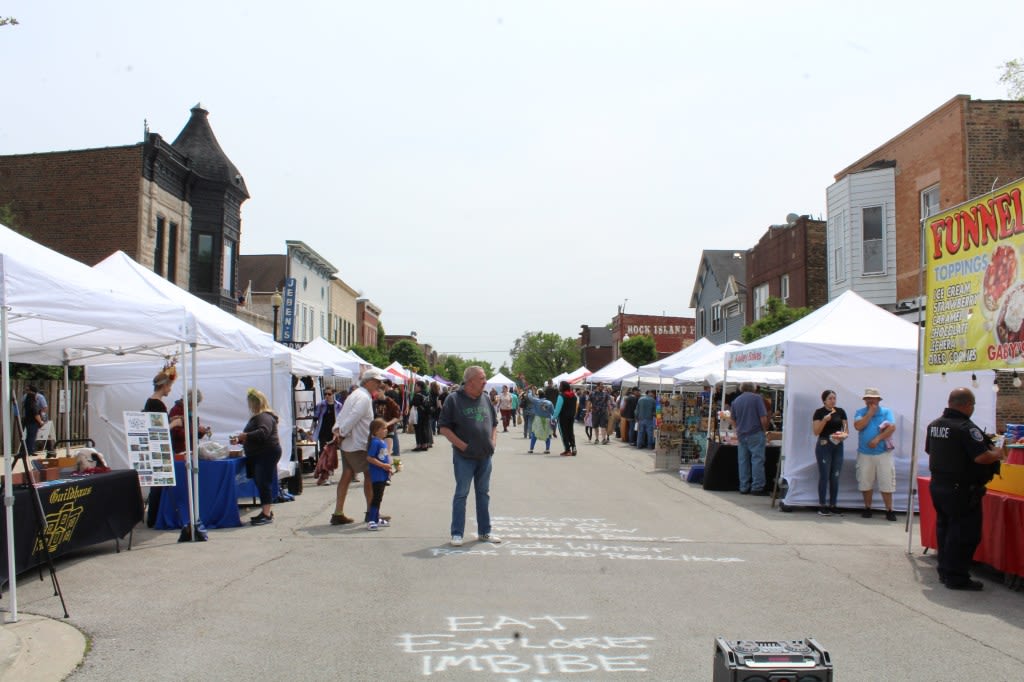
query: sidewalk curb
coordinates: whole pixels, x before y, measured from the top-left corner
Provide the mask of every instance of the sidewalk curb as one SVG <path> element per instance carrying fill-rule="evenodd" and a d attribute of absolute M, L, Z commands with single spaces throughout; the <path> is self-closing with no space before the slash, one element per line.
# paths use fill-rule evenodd
<path fill-rule="evenodd" d="M 19 621 L 14 623 L 4 622 L 0 630 L 0 682 L 20 680 L 61 681 L 72 673 L 83 660 L 87 645 L 87 640 L 84 634 L 73 626 L 61 621 L 30 614 L 20 614 Z"/>

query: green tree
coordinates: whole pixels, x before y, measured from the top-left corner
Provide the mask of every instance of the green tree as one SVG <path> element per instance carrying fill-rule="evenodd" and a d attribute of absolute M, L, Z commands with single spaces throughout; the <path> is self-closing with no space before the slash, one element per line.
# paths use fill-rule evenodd
<path fill-rule="evenodd" d="M 787 326 L 793 322 L 814 311 L 811 307 L 790 308 L 780 298 L 770 297 L 767 302 L 765 315 L 750 325 L 745 326 L 741 331 L 741 338 L 744 343 L 748 343 L 772 333 Z"/>
<path fill-rule="evenodd" d="M 429 368 L 425 357 L 420 347 L 414 342 L 408 339 L 402 339 L 393 345 L 390 350 L 388 356 L 391 362 L 398 361 L 404 368 L 416 367 L 418 373 L 425 374 Z"/>
<path fill-rule="evenodd" d="M 516 342 L 510 353 L 512 360 L 512 372 L 516 375 L 522 373 L 530 384 L 539 385 L 559 374 L 576 368 L 580 361 L 580 352 L 576 338 L 565 338 L 553 333 L 537 332 L 525 332 Z"/>
<path fill-rule="evenodd" d="M 1013 59 L 1004 63 L 1003 68 L 1003 72 L 998 81 L 1006 85 L 1009 97 L 1016 100 L 1024 100 L 1024 62 L 1020 59 Z"/>
<path fill-rule="evenodd" d="M 386 354 L 387 352 L 386 341 L 385 336 L 386 336 L 384 328 L 382 323 L 378 320 L 377 331 L 377 348 L 381 353 Z"/>
<path fill-rule="evenodd" d="M 347 349 L 355 353 L 368 362 L 377 367 L 383 368 L 390 363 L 387 356 L 379 351 L 374 347 L 355 344 Z"/>
<path fill-rule="evenodd" d="M 646 335 L 636 335 L 620 343 L 620 355 L 628 362 L 636 367 L 653 362 L 657 359 L 657 353 L 654 338 Z"/>
<path fill-rule="evenodd" d="M 438 363 L 435 367 L 434 371 L 449 380 L 458 383 L 462 383 L 465 368 L 472 365 L 480 366 L 485 372 L 488 377 L 493 376 L 494 372 L 491 364 L 486 361 L 475 359 L 466 359 L 456 355 L 445 354 L 438 357 Z"/>

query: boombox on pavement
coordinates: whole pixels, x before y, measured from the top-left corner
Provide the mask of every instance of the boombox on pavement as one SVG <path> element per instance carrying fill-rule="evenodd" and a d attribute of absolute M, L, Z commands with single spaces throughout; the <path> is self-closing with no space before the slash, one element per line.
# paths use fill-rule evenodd
<path fill-rule="evenodd" d="M 730 641 L 716 637 L 714 655 L 713 682 L 832 682 L 833 674 L 830 656 L 814 639 L 775 641 L 738 640 Z"/>

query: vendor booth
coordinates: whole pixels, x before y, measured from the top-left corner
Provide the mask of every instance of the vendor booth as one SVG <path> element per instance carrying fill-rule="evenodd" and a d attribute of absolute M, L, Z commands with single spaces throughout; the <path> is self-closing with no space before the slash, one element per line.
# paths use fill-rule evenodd
<path fill-rule="evenodd" d="M 861 397 L 868 386 L 880 389 L 884 405 L 893 411 L 896 421 L 894 460 L 898 479 L 893 504 L 899 512 L 907 509 L 915 419 L 915 403 L 919 328 L 874 305 L 851 291 L 785 328 L 726 354 L 725 378 L 731 382 L 734 370 L 756 369 L 785 372 L 784 429 L 782 439 L 782 476 L 789 482 L 785 502 L 789 506 L 817 506 L 817 470 L 810 416 L 822 404 L 820 396 L 826 388 L 836 391 L 839 405 L 847 412 L 851 437 L 846 442 L 838 503 L 840 507 L 859 508 L 864 504 L 855 479 L 857 432 L 853 427 L 854 413 L 865 405 Z M 922 449 L 927 422 L 941 414 L 951 388 L 972 384 L 971 373 L 950 375 L 924 375 L 920 409 L 921 421 L 917 426 L 918 470 L 927 470 L 927 457 Z M 977 372 L 976 407 L 974 421 L 984 428 L 994 429 L 995 404 L 992 372 Z M 875 505 L 882 505 L 876 490 Z"/>
<path fill-rule="evenodd" d="M 624 378 L 636 372 L 636 368 L 623 358 L 619 358 L 601 368 L 587 377 L 586 383 L 590 384 L 605 383 L 603 384 L 617 385 L 621 383 Z"/>
<path fill-rule="evenodd" d="M 84 364 L 99 357 L 158 358 L 177 351 L 182 344 L 195 341 L 194 319 L 182 305 L 148 296 L 143 292 L 131 292 L 81 263 L 70 259 L 0 225 L 0 345 L 3 349 L 2 403 L 9 406 L 11 398 L 9 361 L 51 365 Z M 5 496 L 14 503 L 12 467 L 12 422 L 5 408 L 3 428 Z M 25 533 L 16 529 L 15 516 L 22 517 L 12 503 L 6 513 L 7 566 L 21 567 L 14 554 Z M 9 607 L 12 621 L 18 620 L 17 584 L 12 578 Z M 135 477 L 134 490 L 138 489 L 137 474 L 126 472 L 126 478 Z"/>
<path fill-rule="evenodd" d="M 510 390 L 516 387 L 515 382 L 499 372 L 492 377 L 486 380 L 485 389 L 488 392 L 493 389 L 500 393 L 503 387 L 508 387 Z"/>

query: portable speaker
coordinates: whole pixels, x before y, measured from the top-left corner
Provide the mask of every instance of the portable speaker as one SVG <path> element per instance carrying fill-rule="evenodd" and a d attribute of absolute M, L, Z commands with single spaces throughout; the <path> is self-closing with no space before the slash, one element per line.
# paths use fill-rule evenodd
<path fill-rule="evenodd" d="M 716 638 L 714 651 L 713 682 L 833 682 L 832 664 L 829 654 L 814 639 L 775 641 L 745 640 L 728 641 L 722 638 Z"/>

